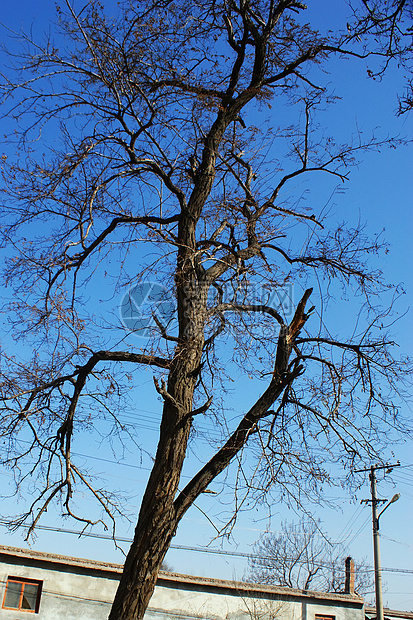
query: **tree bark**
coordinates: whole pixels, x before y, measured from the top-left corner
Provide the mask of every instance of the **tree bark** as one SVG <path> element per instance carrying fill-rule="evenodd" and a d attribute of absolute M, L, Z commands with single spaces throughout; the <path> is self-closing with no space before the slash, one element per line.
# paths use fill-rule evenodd
<path fill-rule="evenodd" d="M 195 231 L 197 216 L 191 208 L 189 213 L 182 214 L 179 226 L 180 247 L 178 252 L 176 278 L 179 332 L 178 342 L 170 369 L 167 386 L 157 387 L 164 400 L 163 413 L 157 450 L 154 464 L 143 499 L 133 541 L 126 559 L 123 573 L 108 620 L 140 620 L 144 615 L 154 589 L 160 567 L 177 527 L 178 521 L 174 504 L 184 460 L 193 419 L 192 415 L 193 397 L 201 362 L 204 343 L 204 324 L 206 319 L 207 297 L 207 287 L 202 285 L 194 259 L 195 247 Z M 210 185 L 203 190 L 209 193 Z"/>
<path fill-rule="evenodd" d="M 191 412 L 193 395 L 195 384 L 195 368 L 199 366 L 202 349 L 198 342 L 196 347 L 189 347 L 179 356 L 180 346 L 176 358 L 180 360 L 171 371 L 165 401 L 159 441 L 155 462 L 143 499 L 133 541 L 126 559 L 123 573 L 109 618 L 111 620 L 139 620 L 143 617 L 155 586 L 159 569 L 176 530 L 177 524 L 174 504 L 186 451 L 192 421 Z M 183 364 L 184 354 L 187 358 Z"/>

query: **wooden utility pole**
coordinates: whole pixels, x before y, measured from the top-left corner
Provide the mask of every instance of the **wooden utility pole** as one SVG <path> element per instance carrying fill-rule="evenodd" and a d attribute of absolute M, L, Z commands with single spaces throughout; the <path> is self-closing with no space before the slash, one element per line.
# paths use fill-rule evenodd
<path fill-rule="evenodd" d="M 380 553 L 379 518 L 386 508 L 400 497 L 398 493 L 390 500 L 377 498 L 377 488 L 375 472 L 378 469 L 385 469 L 387 473 L 397 466 L 401 466 L 398 461 L 396 464 L 390 465 L 389 464 L 372 466 L 366 469 L 356 470 L 356 473 L 369 471 L 370 486 L 371 492 L 371 499 L 361 500 L 361 503 L 371 503 L 372 509 L 373 548 L 374 554 L 375 588 L 376 612 L 376 620 L 384 620 L 382 592 L 381 562 Z M 388 502 L 381 512 L 378 514 L 378 504 Z"/>

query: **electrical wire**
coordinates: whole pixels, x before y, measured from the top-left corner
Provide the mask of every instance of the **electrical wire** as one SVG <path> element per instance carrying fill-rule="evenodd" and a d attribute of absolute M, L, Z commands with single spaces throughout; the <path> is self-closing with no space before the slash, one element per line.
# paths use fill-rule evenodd
<path fill-rule="evenodd" d="M 352 528 L 355 524 L 358 519 L 361 515 L 362 511 L 362 506 L 359 504 L 352 516 L 347 522 L 337 537 L 338 543 L 344 542 L 345 538 L 351 536 L 352 532 Z"/>
<path fill-rule="evenodd" d="M 347 546 L 351 546 L 351 545 L 358 537 L 369 521 L 370 519 L 370 515 L 367 516 L 367 517 L 360 527 L 357 531 L 349 541 L 345 541 Z"/>
<path fill-rule="evenodd" d="M 238 557 L 249 559 L 271 559 L 261 555 L 235 551 L 231 551 L 220 549 L 212 549 L 208 547 L 199 547 L 184 545 L 170 544 L 171 549 L 210 554 Z M 43 525 L 36 525 L 37 529 L 46 531 L 76 535 L 80 538 L 87 537 L 105 540 L 113 540 L 113 536 L 106 534 L 100 534 L 92 532 L 83 532 Z M 382 568 L 382 572 L 388 572 L 408 574 L 413 574 L 413 569 L 387 568 Z M 131 543 L 133 539 L 124 537 L 116 537 L 117 542 Z M 326 562 L 321 562 L 317 565 L 321 567 L 331 568 L 334 564 Z M 364 567 L 359 569 L 360 572 L 374 572 L 374 567 Z M 0 521 L 0 526 L 4 527 L 7 525 L 4 521 Z M 346 569 L 338 568 L 339 571 L 344 572 Z M 288 561 L 293 558 L 287 558 Z M 19 527 L 23 527 L 22 523 Z"/>

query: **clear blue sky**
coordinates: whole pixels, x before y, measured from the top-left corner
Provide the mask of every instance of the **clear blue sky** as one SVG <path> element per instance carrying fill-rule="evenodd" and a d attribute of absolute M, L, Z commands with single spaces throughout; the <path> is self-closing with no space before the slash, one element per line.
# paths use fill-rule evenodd
<path fill-rule="evenodd" d="M 383 230 L 391 248 L 384 266 L 388 281 L 405 283 L 407 294 L 398 307 L 401 315 L 412 304 L 413 268 L 411 256 L 411 240 L 413 229 L 413 197 L 412 146 L 366 154 L 360 166 L 352 170 L 344 192 L 334 196 L 333 211 L 339 221 L 344 217 L 351 222 L 365 221 L 370 232 Z M 396 118 L 397 92 L 401 92 L 404 75 L 391 69 L 381 84 L 367 79 L 366 67 L 361 63 L 333 63 L 329 66 L 337 95 L 343 98 L 327 113 L 328 123 L 341 136 L 358 129 L 369 131 L 374 128 L 384 133 L 413 137 L 413 115 Z M 388 509 L 381 522 L 383 567 L 413 569 L 412 558 L 413 542 L 410 523 L 413 512 L 413 445 L 394 446 L 394 460 L 401 460 L 402 466 L 394 471 L 393 482 L 378 479 L 380 497 L 391 497 L 397 490 L 402 498 Z M 316 512 L 323 519 L 326 531 L 333 540 L 346 539 L 353 557 L 365 556 L 372 565 L 371 521 L 369 508 L 360 506 L 359 500 L 370 496 L 367 481 L 355 498 L 333 492 L 336 509 L 317 507 Z M 245 558 L 171 549 L 166 559 L 176 571 L 230 578 L 242 578 L 246 564 Z M 126 486 L 135 498 L 131 505 L 132 512 L 137 508 L 150 463 L 135 464 L 132 455 L 127 455 L 123 465 L 115 465 L 110 449 L 96 445 L 94 452 L 93 469 L 107 478 L 113 488 Z M 34 546 L 40 550 L 121 562 L 121 556 L 110 541 L 80 540 L 74 535 L 40 531 Z M 48 30 L 50 21 L 54 18 L 54 4 L 49 0 L 21 1 L 5 3 L 2 12 L 1 22 L 13 29 L 33 27 L 35 35 Z M 258 537 L 269 525 L 264 513 L 244 513 L 235 528 L 233 540 L 223 544 L 224 550 L 247 554 Z M 209 544 L 215 532 L 201 511 L 193 508 L 182 523 L 174 544 L 197 547 Z M 383 576 L 388 585 L 383 599 L 393 608 L 413 610 L 413 575 L 385 572 Z M 149 375 L 146 389 L 140 395 L 140 418 L 146 428 L 148 445 L 155 446 L 159 414 Z M 333 22 L 343 9 L 343 2 L 309 2 L 311 19 Z M 395 327 L 396 337 L 405 353 L 410 353 L 412 346 L 411 318 L 405 317 Z M 205 497 L 199 505 L 214 521 L 224 507 L 215 504 L 212 497 Z M 283 519 L 296 518 L 293 512 L 276 506 L 270 526 L 276 531 Z M 1 528 L 1 541 L 5 544 L 26 546 L 18 532 L 11 535 Z M 77 529 L 70 521 L 61 522 L 49 514 L 44 522 L 47 526 Z M 90 439 L 86 438 L 77 444 L 77 453 L 91 455 Z M 120 534 L 130 538 L 134 529 L 125 525 L 120 527 Z M 319 202 L 328 198 L 329 188 L 320 188 Z M 218 544 L 212 543 L 211 547 L 222 549 Z M 244 397 L 249 393 L 247 385 Z"/>

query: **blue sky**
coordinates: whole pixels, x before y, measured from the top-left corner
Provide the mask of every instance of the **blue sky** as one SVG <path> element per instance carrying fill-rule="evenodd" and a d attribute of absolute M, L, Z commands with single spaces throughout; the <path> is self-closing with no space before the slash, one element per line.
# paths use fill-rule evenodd
<path fill-rule="evenodd" d="M 331 200 L 332 217 L 356 224 L 358 220 L 365 222 L 370 233 L 383 230 L 391 251 L 380 264 L 390 282 L 404 282 L 407 294 L 400 300 L 398 311 L 401 316 L 412 304 L 413 270 L 411 255 L 411 240 L 413 229 L 413 200 L 412 147 L 408 146 L 364 154 L 361 164 L 350 172 L 350 180 Z M 374 129 L 383 136 L 390 134 L 412 138 L 412 115 L 396 118 L 397 98 L 403 87 L 404 73 L 392 68 L 380 83 L 367 79 L 367 64 L 354 62 L 340 63 L 333 60 L 328 66 L 337 95 L 343 99 L 327 111 L 324 119 L 341 137 L 360 129 L 367 132 Z M 403 466 L 394 471 L 394 484 L 387 478 L 378 482 L 380 497 L 391 497 L 397 490 L 402 498 L 388 509 L 381 522 L 383 567 L 413 569 L 411 561 L 413 543 L 410 526 L 413 509 L 413 453 L 411 444 L 393 447 L 394 459 L 400 461 Z M 338 540 L 344 535 L 354 557 L 366 556 L 372 564 L 371 524 L 369 508 L 360 506 L 359 501 L 370 496 L 367 480 L 364 486 L 353 499 L 344 492 L 332 491 L 335 509 L 318 506 L 317 511 L 331 540 Z M 136 462 L 132 453 L 125 455 L 125 464 L 115 464 L 111 450 L 97 444 L 92 449 L 87 436 L 77 443 L 77 454 L 92 455 L 91 465 L 96 473 L 102 473 L 113 487 L 129 488 L 132 499 L 130 505 L 132 513 L 136 508 L 148 474 L 149 461 Z M 241 578 L 245 569 L 245 558 L 172 549 L 166 558 L 176 571 L 229 578 Z M 34 544 L 37 549 L 84 557 L 93 557 L 121 562 L 121 556 L 110 541 L 78 538 L 70 534 L 40 531 Z M 282 520 L 297 518 L 292 511 L 278 506 L 270 523 L 264 513 L 243 513 L 233 532 L 233 540 L 223 543 L 224 550 L 247 554 L 260 533 L 268 527 L 277 530 Z M 1 21 L 11 29 L 32 28 L 35 35 L 47 30 L 54 15 L 54 2 L 40 0 L 35 3 L 21 0 L 17 3 L 8 2 L 3 8 Z M 184 519 L 173 544 L 196 547 L 207 545 L 214 536 L 214 530 L 200 510 L 193 508 Z M 383 599 L 393 608 L 413 610 L 413 575 L 385 572 L 383 576 L 388 585 Z M 145 440 L 149 447 L 156 444 L 156 428 L 159 417 L 156 396 L 153 392 L 150 374 L 140 394 L 139 411 L 145 428 Z M 338 12 L 343 11 L 343 2 L 310 2 L 310 19 L 334 22 Z M 410 353 L 412 345 L 411 317 L 405 316 L 393 328 L 404 353 Z M 217 505 L 209 495 L 200 501 L 200 508 L 213 520 L 218 520 L 225 507 Z M 57 528 L 76 529 L 76 524 L 48 515 L 43 524 Z M 19 546 L 26 545 L 18 533 L 11 535 L 1 528 L 2 543 Z M 329 199 L 333 186 L 326 183 L 318 188 L 315 195 L 321 205 Z M 120 529 L 120 534 L 130 538 L 134 528 L 124 525 Z M 342 320 L 345 303 L 337 299 L 338 320 Z M 248 386 L 239 401 L 248 397 Z M 393 446 L 386 446 L 390 459 Z M 221 549 L 220 544 L 212 542 L 211 547 Z M 236 398 L 232 404 L 236 408 Z"/>

